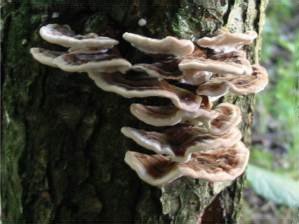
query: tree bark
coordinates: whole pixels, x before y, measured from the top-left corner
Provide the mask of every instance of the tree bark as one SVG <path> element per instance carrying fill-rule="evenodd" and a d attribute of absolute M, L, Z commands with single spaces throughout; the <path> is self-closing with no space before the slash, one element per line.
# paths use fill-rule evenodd
<path fill-rule="evenodd" d="M 51 23 L 68 24 L 78 33 L 93 32 L 121 40 L 122 33 L 126 31 L 142 33 L 149 36 L 158 37 L 173 35 L 184 38 L 195 38 L 214 34 L 216 30 L 224 26 L 233 31 L 256 30 L 260 35 L 264 16 L 265 0 L 183 0 L 177 1 L 153 0 L 111 0 L 107 1 L 85 0 L 23 0 L 10 3 L 2 3 L 2 67 L 2 90 L 3 98 L 2 119 L 1 184 L 2 217 L 3 223 L 67 223 L 73 221 L 81 221 L 85 223 L 185 223 L 236 223 L 239 209 L 244 177 L 240 177 L 226 188 L 227 183 L 213 184 L 206 181 L 182 178 L 162 189 L 152 187 L 140 181 L 135 173 L 123 162 L 125 151 L 136 146 L 121 135 L 120 128 L 126 126 L 142 127 L 143 125 L 131 116 L 128 109 L 132 101 L 113 94 L 101 91 L 85 74 L 71 74 L 41 65 L 34 61 L 29 53 L 31 47 L 40 47 L 55 48 L 41 40 L 38 34 L 39 26 Z M 252 119 L 254 96 L 243 97 L 227 96 L 223 100 L 240 105 L 243 113 L 243 123 L 242 128 L 245 144 L 250 145 L 250 130 Z M 141 54 L 134 50 L 124 41 L 120 41 L 121 53 L 132 62 L 137 61 Z M 252 60 L 257 62 L 260 45 L 259 37 L 255 46 L 247 48 Z M 138 26 L 139 18 L 144 18 L 148 21 L 145 27 Z"/>

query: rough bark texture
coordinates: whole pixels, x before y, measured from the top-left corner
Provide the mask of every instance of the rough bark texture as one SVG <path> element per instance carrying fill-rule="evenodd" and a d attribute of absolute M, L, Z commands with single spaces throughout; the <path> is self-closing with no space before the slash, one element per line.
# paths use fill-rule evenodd
<path fill-rule="evenodd" d="M 2 3 L 2 89 L 3 99 L 2 120 L 3 124 L 1 161 L 2 191 L 2 222 L 55 223 L 66 223 L 70 221 L 122 223 L 196 223 L 200 220 L 204 223 L 235 223 L 240 205 L 243 176 L 219 193 L 227 183 L 214 185 L 205 181 L 183 178 L 162 189 L 150 187 L 139 180 L 123 161 L 125 150 L 137 148 L 120 134 L 121 126 L 128 125 L 139 127 L 144 126 L 129 114 L 128 107 L 131 101 L 99 90 L 85 74 L 71 74 L 41 65 L 34 61 L 29 54 L 29 48 L 35 46 L 54 48 L 40 39 L 37 31 L 41 25 L 51 23 L 69 24 L 77 33 L 93 32 L 119 39 L 124 31 L 141 32 L 146 35 L 161 37 L 169 34 L 186 38 L 194 38 L 212 34 L 224 25 L 233 31 L 260 30 L 263 19 L 265 0 L 183 0 L 177 1 L 151 0 L 111 0 L 107 1 L 85 0 L 23 0 L 11 3 Z M 249 145 L 254 97 L 239 97 L 229 96 L 222 100 L 241 105 L 244 123 L 242 127 L 245 142 Z M 133 62 L 140 58 L 140 52 L 129 50 L 129 45 L 123 41 L 120 45 L 123 55 Z M 248 48 L 253 60 L 257 60 L 260 40 L 256 46 Z M 148 24 L 144 27 L 138 27 L 139 18 L 146 18 Z M 59 14 L 59 18 L 52 18 L 54 12 Z"/>

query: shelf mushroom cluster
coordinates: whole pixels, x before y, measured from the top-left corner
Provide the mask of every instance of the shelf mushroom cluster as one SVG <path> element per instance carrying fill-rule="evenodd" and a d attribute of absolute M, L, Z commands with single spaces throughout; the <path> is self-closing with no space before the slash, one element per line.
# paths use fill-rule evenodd
<path fill-rule="evenodd" d="M 162 39 L 154 39 L 131 33 L 124 33 L 123 38 L 136 48 L 148 56 L 150 63 L 139 63 L 133 65 L 121 56 L 116 47 L 119 41 L 92 33 L 85 35 L 77 35 L 66 25 L 49 24 L 40 29 L 40 34 L 43 39 L 51 43 L 70 48 L 63 52 L 52 51 L 40 48 L 32 48 L 31 52 L 34 58 L 41 63 L 49 66 L 56 67 L 68 72 L 85 72 L 94 81 L 97 86 L 105 91 L 113 92 L 127 98 L 159 97 L 169 99 L 169 103 L 162 105 L 147 105 L 134 103 L 130 107 L 131 114 L 146 124 L 157 127 L 160 131 L 143 130 L 130 127 L 122 127 L 121 132 L 139 145 L 153 152 L 151 155 L 132 151 L 126 151 L 125 162 L 137 173 L 140 178 L 151 185 L 162 186 L 184 176 L 208 180 L 213 182 L 222 181 L 231 181 L 242 174 L 248 162 L 249 151 L 241 141 L 242 135 L 238 127 L 241 121 L 241 110 L 236 106 L 229 103 L 222 103 L 214 107 L 212 102 L 229 92 L 240 95 L 256 93 L 264 89 L 268 82 L 268 75 L 264 68 L 259 65 L 251 65 L 242 46 L 251 44 L 257 36 L 255 32 L 239 33 L 231 33 L 227 31 L 221 31 L 215 37 L 204 37 L 194 42 L 169 36 Z"/>

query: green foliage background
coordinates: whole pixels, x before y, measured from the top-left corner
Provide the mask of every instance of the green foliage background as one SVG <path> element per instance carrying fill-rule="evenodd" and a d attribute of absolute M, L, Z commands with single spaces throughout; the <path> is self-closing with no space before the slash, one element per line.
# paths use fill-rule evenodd
<path fill-rule="evenodd" d="M 283 223 L 291 223 L 290 214 L 294 217 L 299 211 L 299 103 L 299 1 L 295 0 L 269 0 L 269 5 L 266 13 L 267 17 L 263 33 L 263 45 L 261 53 L 261 62 L 267 69 L 269 74 L 270 82 L 267 88 L 261 93 L 257 95 L 256 108 L 257 108 L 253 133 L 253 140 L 256 135 L 262 144 L 253 142 L 253 146 L 251 150 L 251 155 L 250 164 L 247 171 L 248 188 L 253 190 L 261 198 L 259 202 L 263 205 L 271 203 L 272 208 L 272 213 L 268 215 L 255 213 L 266 213 L 257 204 L 250 199 L 251 195 L 246 197 L 243 212 L 243 217 L 250 217 L 249 223 L 259 223 L 260 219 L 272 216 L 273 220 Z"/>
<path fill-rule="evenodd" d="M 299 1 L 289 0 L 270 0 L 267 15 L 266 23 L 263 34 L 263 45 L 261 57 L 262 64 L 266 66 L 270 77 L 270 84 L 262 93 L 257 96 L 257 108 L 258 118 L 255 124 L 255 134 L 266 134 L 276 131 L 277 135 L 275 140 L 285 147 L 286 151 L 277 155 L 270 150 L 266 150 L 257 145 L 252 151 L 251 162 L 255 164 L 279 173 L 299 179 L 299 88 Z M 274 125 L 276 130 L 268 128 Z M 281 160 L 278 165 L 277 160 Z"/>

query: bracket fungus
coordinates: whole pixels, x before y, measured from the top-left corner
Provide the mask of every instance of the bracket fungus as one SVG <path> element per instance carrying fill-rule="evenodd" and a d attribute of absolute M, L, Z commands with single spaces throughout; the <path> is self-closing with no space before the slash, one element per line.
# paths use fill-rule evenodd
<path fill-rule="evenodd" d="M 53 67 L 58 67 L 54 61 L 54 59 L 64 54 L 64 52 L 58 51 L 53 51 L 41 48 L 32 48 L 31 47 L 30 52 L 34 58 L 36 60 L 42 64 L 44 64 Z"/>
<path fill-rule="evenodd" d="M 132 66 L 128 61 L 109 51 L 93 51 L 85 52 L 75 51 L 77 52 L 72 52 L 64 54 L 54 59 L 53 62 L 61 69 L 68 72 L 89 72 L 93 71 L 111 73 L 118 71 L 124 73 Z"/>
<path fill-rule="evenodd" d="M 220 29 L 217 36 L 211 37 L 205 37 L 198 40 L 196 42 L 198 45 L 204 48 L 208 48 L 213 50 L 216 52 L 223 52 L 223 53 L 236 51 L 240 49 L 245 45 L 248 45 L 253 43 L 257 36 L 257 33 L 254 31 L 249 31 L 245 33 L 231 33 L 224 29 Z"/>
<path fill-rule="evenodd" d="M 199 85 L 197 90 L 197 94 L 200 95 L 212 96 L 212 97 L 225 95 L 228 91 L 238 95 L 245 95 L 254 93 L 258 93 L 264 89 L 268 83 L 268 75 L 266 71 L 262 66 L 258 65 L 252 65 L 253 71 L 251 75 L 234 75 L 228 74 L 221 76 L 211 78 L 210 81 L 203 83 Z"/>
<path fill-rule="evenodd" d="M 162 106 L 149 106 L 141 104 L 131 104 L 130 109 L 131 113 L 137 118 L 147 124 L 158 127 L 165 126 L 171 126 L 175 125 L 179 123 L 190 123 L 197 124 L 200 122 L 209 121 L 213 118 L 215 118 L 217 114 L 215 111 L 211 111 L 205 108 L 199 108 L 192 112 L 181 109 L 176 107 L 172 105 Z"/>
<path fill-rule="evenodd" d="M 179 68 L 179 60 L 176 58 L 167 58 L 167 59 L 156 62 L 151 64 L 143 63 L 133 65 L 132 68 L 133 69 L 137 71 L 143 71 L 149 75 L 150 76 L 155 77 L 160 79 L 177 80 L 181 79 L 183 78 L 181 70 Z"/>
<path fill-rule="evenodd" d="M 243 173 L 248 162 L 249 156 L 249 151 L 242 142 L 237 142 L 236 144 L 228 148 L 223 148 L 216 150 L 211 150 L 193 153 L 191 160 L 185 163 L 181 163 L 175 162 L 165 156 L 157 154 L 155 155 L 151 155 L 130 151 L 126 152 L 125 161 L 137 174 L 141 179 L 151 185 L 158 186 L 163 186 L 183 176 L 188 176 L 194 178 L 207 180 L 213 182 L 228 181 L 232 181 Z"/>
<path fill-rule="evenodd" d="M 139 75 L 122 74 L 116 73 L 112 75 L 108 74 L 90 72 L 89 74 L 90 78 L 94 80 L 96 85 L 100 88 L 104 90 L 109 92 L 113 92 L 127 98 L 131 98 L 156 97 L 167 98 L 172 101 L 173 104 L 179 108 L 183 108 L 188 111 L 196 111 L 200 106 L 201 101 L 201 97 L 186 90 L 170 84 L 164 80 L 160 81 L 156 79 L 143 74 Z"/>
<path fill-rule="evenodd" d="M 121 131 L 125 136 L 132 139 L 139 145 L 149 150 L 151 150 L 159 154 L 171 156 L 170 157 L 172 161 L 182 162 L 186 162 L 190 160 L 192 153 L 208 150 L 216 150 L 219 148 L 226 148 L 231 146 L 241 139 L 241 135 L 240 131 L 236 127 L 221 135 L 213 135 L 208 132 L 203 131 L 199 129 L 195 126 L 177 126 L 175 127 L 169 127 L 166 131 L 162 132 L 157 132 L 141 130 L 127 127 L 123 127 Z"/>
<path fill-rule="evenodd" d="M 170 36 L 168 36 L 162 39 L 156 39 L 150 38 L 135 34 L 127 32 L 123 34 L 123 38 L 127 41 L 133 46 L 145 53 L 152 54 L 172 55 L 177 56 L 183 56 L 191 54 L 194 50 L 195 47 L 192 41 L 188 40 L 180 39 Z"/>
<path fill-rule="evenodd" d="M 68 51 L 60 52 L 39 48 L 31 48 L 30 52 L 35 59 L 41 63 L 53 67 L 57 67 L 68 72 L 85 72 L 87 73 L 93 71 L 109 73 L 118 72 L 124 73 L 131 67 L 131 63 L 121 57 L 119 53 L 116 49 L 110 49 L 119 43 L 118 41 L 107 37 L 99 36 L 97 34 L 77 35 L 71 29 L 68 25 L 49 24 L 40 28 L 40 34 L 43 39 L 49 42 L 68 48 Z"/>
<path fill-rule="evenodd" d="M 45 40 L 50 43 L 56 44 L 67 48 L 71 48 L 72 50 L 79 49 L 86 49 L 90 48 L 101 49 L 107 49 L 111 48 L 119 43 L 118 41 L 108 37 L 99 36 L 95 33 L 91 33 L 84 35 L 76 35 L 72 29 L 67 25 L 49 24 L 40 28 L 40 36 Z"/>
<path fill-rule="evenodd" d="M 180 39 L 170 36 L 160 39 L 155 39 L 132 33 L 124 33 L 123 38 L 133 46 L 152 58 L 152 62 L 145 61 L 141 63 L 132 65 L 127 59 L 123 58 L 116 47 L 119 41 L 106 37 L 98 36 L 97 34 L 77 35 L 66 25 L 50 24 L 40 29 L 40 34 L 43 39 L 51 43 L 60 45 L 69 49 L 64 52 L 60 52 L 39 48 L 32 48 L 30 52 L 34 58 L 41 63 L 52 67 L 56 67 L 68 72 L 86 72 L 99 88 L 129 98 L 159 97 L 169 99 L 167 103 L 160 105 L 131 104 L 130 109 L 132 115 L 142 122 L 156 127 L 156 131 L 144 130 L 128 127 L 122 127 L 121 132 L 136 143 L 156 154 L 145 154 L 128 150 L 124 160 L 137 174 L 144 181 L 151 185 L 162 186 L 184 176 L 216 182 L 221 181 L 232 181 L 244 172 L 249 156 L 249 151 L 241 141 L 242 135 L 238 127 L 241 122 L 241 111 L 239 107 L 230 103 L 212 104 L 212 101 L 228 93 L 243 95 L 256 93 L 264 89 L 268 82 L 268 76 L 266 71 L 261 65 L 251 65 L 242 46 L 252 44 L 257 35 L 254 31 L 243 33 L 232 33 L 222 30 L 215 37 L 204 37 L 195 41 Z"/>
<path fill-rule="evenodd" d="M 182 61 L 179 65 L 180 69 L 183 71 L 189 70 L 196 71 L 204 71 L 213 73 L 218 74 L 225 74 L 244 75 L 248 75 L 252 73 L 252 71 L 251 66 L 249 66 L 232 62 L 225 62 L 216 60 L 206 59 L 202 59 L 198 58 L 200 59 L 186 59 Z"/>

